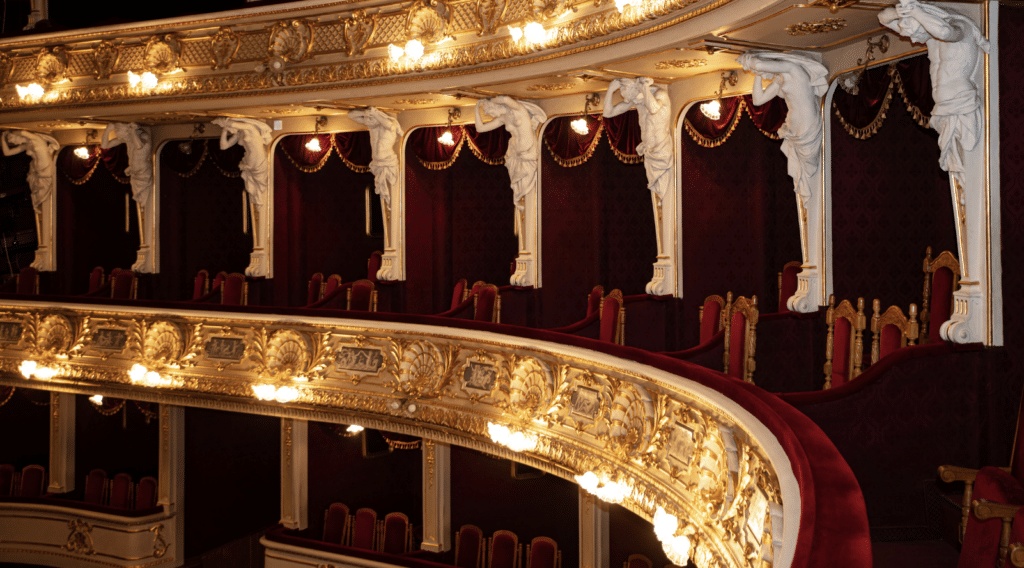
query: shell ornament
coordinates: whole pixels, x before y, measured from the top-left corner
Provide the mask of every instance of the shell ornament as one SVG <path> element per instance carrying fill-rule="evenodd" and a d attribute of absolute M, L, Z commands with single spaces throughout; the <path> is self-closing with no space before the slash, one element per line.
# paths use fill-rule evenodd
<path fill-rule="evenodd" d="M 402 391 L 417 397 L 431 396 L 438 390 L 444 370 L 443 357 L 440 351 L 431 343 L 424 341 L 415 341 L 404 349 L 400 360 L 398 377 Z"/>
<path fill-rule="evenodd" d="M 164 321 L 157 321 L 147 329 L 143 341 L 143 357 L 147 362 L 156 363 L 168 363 L 177 361 L 181 354 L 182 346 L 181 332 L 177 325 Z"/>
<path fill-rule="evenodd" d="M 296 375 L 304 372 L 309 358 L 309 350 L 307 344 L 302 335 L 293 330 L 279 330 L 272 335 L 269 341 L 267 352 L 266 366 L 268 371 L 273 374 L 285 374 Z"/>
<path fill-rule="evenodd" d="M 144 66 L 146 70 L 158 74 L 166 74 L 176 72 L 180 70 L 179 62 L 181 54 L 181 47 L 176 34 L 168 34 L 161 36 L 153 36 L 147 43 L 144 56 Z"/>
<path fill-rule="evenodd" d="M 37 334 L 37 342 L 36 347 L 39 352 L 53 355 L 56 354 L 63 354 L 69 349 L 72 338 L 71 324 L 68 319 L 63 316 L 54 314 L 45 317 L 40 324 Z"/>
<path fill-rule="evenodd" d="M 509 404 L 512 410 L 522 418 L 531 419 L 549 407 L 554 391 L 554 379 L 548 366 L 533 358 L 526 358 L 519 362 L 512 374 L 509 392 Z"/>

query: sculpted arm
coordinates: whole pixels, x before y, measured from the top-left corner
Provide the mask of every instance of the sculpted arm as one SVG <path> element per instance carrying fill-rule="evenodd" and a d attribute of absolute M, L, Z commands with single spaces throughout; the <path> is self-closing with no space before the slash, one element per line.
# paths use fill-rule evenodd
<path fill-rule="evenodd" d="M 475 108 L 475 127 L 478 132 L 485 132 L 493 130 L 505 124 L 505 121 L 503 117 L 495 117 L 490 121 L 486 123 L 482 122 L 480 111 L 482 101 L 479 101 Z"/>
<path fill-rule="evenodd" d="M 104 149 L 108 149 L 121 144 L 122 142 L 116 135 L 115 124 L 108 124 L 103 133 L 100 146 Z M 109 138 L 112 131 L 115 135 L 113 139 Z"/>
<path fill-rule="evenodd" d="M 775 79 L 767 88 L 763 87 L 762 75 L 758 74 L 755 77 L 752 93 L 752 100 L 755 105 L 760 106 L 778 95 L 780 90 L 780 81 Z"/>
<path fill-rule="evenodd" d="M 347 113 L 347 117 L 355 122 L 366 125 L 366 121 L 368 117 L 368 111 L 364 110 L 352 110 Z"/>
<path fill-rule="evenodd" d="M 8 136 L 9 132 L 4 132 L 2 136 L 0 136 L 0 144 L 2 144 L 2 151 L 5 156 L 9 156 L 17 154 L 25 151 L 25 144 L 18 144 L 12 147 L 8 143 Z"/>
<path fill-rule="evenodd" d="M 899 18 L 911 18 L 915 20 L 935 39 L 948 42 L 957 42 L 963 40 L 965 36 L 962 29 L 952 24 L 947 20 L 922 10 L 919 3 L 915 0 L 909 0 L 904 4 L 897 4 L 894 9 Z"/>
<path fill-rule="evenodd" d="M 241 136 L 239 131 L 232 127 L 226 126 L 222 129 L 220 141 L 220 147 L 222 150 L 230 147 L 236 144 Z"/>

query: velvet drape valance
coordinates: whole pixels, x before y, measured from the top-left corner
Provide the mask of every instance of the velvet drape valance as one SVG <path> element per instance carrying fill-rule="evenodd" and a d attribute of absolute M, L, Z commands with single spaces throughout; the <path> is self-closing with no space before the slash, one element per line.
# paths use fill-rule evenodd
<path fill-rule="evenodd" d="M 124 173 L 128 166 L 127 146 L 122 144 L 109 149 L 103 149 L 97 145 L 86 146 L 90 156 L 84 160 L 76 156 L 74 152 L 61 152 L 58 158 L 58 165 L 62 173 L 75 185 L 82 185 L 89 181 L 98 166 L 102 163 L 116 181 L 123 184 L 130 184 L 130 180 Z"/>
<path fill-rule="evenodd" d="M 927 127 L 934 102 L 932 98 L 928 57 L 922 55 L 883 66 L 870 69 L 862 74 L 857 85 L 858 93 L 853 95 L 842 89 L 835 91 L 832 107 L 842 128 L 850 135 L 859 139 L 866 139 L 875 135 L 886 118 L 895 92 L 899 93 L 911 117 L 922 127 Z"/>
<path fill-rule="evenodd" d="M 511 135 L 503 128 L 481 133 L 472 125 L 454 125 L 450 127 L 428 127 L 418 129 L 411 134 L 408 147 L 424 167 L 433 170 L 441 170 L 451 167 L 459 155 L 464 144 L 469 146 L 471 152 L 480 160 L 489 165 L 503 165 Z M 438 140 L 445 130 L 451 130 L 453 145 L 445 145 Z"/>
<path fill-rule="evenodd" d="M 757 129 L 771 140 L 779 140 L 777 132 L 784 122 L 788 113 L 788 107 L 782 98 L 776 97 L 759 106 L 754 105 L 751 94 L 721 99 L 720 118 L 716 120 L 706 117 L 700 109 L 701 103 L 695 104 L 688 110 L 684 120 L 685 129 L 696 143 L 703 147 L 710 148 L 718 147 L 726 141 L 734 132 L 745 111 Z"/>
<path fill-rule="evenodd" d="M 166 150 L 161 153 L 161 167 L 169 170 L 183 178 L 193 177 L 208 160 L 224 177 L 235 178 L 240 177 L 239 165 L 245 152 L 244 148 L 237 144 L 225 150 L 220 149 L 218 139 L 196 139 L 179 142 L 171 142 Z"/>
<path fill-rule="evenodd" d="M 593 154 L 603 134 L 607 134 L 608 142 L 616 157 L 625 164 L 635 164 L 643 161 L 643 157 L 637 153 L 636 149 L 641 140 L 639 121 L 636 110 L 631 110 L 618 116 L 611 118 L 596 114 L 586 116 L 589 133 L 584 135 L 578 133 L 571 126 L 572 122 L 578 119 L 579 115 L 564 116 L 552 120 L 544 131 L 544 142 L 556 163 L 564 167 L 575 167 L 587 162 Z"/>
<path fill-rule="evenodd" d="M 368 131 L 353 131 L 330 134 L 322 134 L 291 136 L 285 137 L 279 144 L 280 151 L 287 157 L 289 162 L 301 171 L 307 173 L 316 172 L 323 168 L 332 154 L 336 154 L 349 169 L 357 173 L 369 173 L 369 164 L 372 158 L 372 150 Z M 313 151 L 305 146 L 314 138 L 318 139 L 321 151 Z"/>

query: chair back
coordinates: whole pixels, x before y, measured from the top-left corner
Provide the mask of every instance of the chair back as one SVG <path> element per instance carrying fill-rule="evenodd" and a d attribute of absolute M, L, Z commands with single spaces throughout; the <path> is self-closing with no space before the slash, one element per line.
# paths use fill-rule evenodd
<path fill-rule="evenodd" d="M 527 568 L 559 568 L 560 564 L 560 553 L 554 540 L 548 537 L 538 536 L 533 539 L 528 547 L 528 556 Z"/>
<path fill-rule="evenodd" d="M 779 298 L 778 313 L 790 312 L 787 304 L 788 299 L 796 293 L 799 279 L 798 275 L 802 270 L 802 263 L 798 261 L 792 261 L 785 264 L 782 272 L 778 273 Z"/>
<path fill-rule="evenodd" d="M 110 486 L 109 497 L 109 506 L 117 508 L 127 509 L 130 508 L 130 504 L 133 486 L 133 481 L 131 475 L 126 473 L 119 473 L 114 476 Z"/>
<path fill-rule="evenodd" d="M 464 278 L 458 280 L 454 286 L 450 309 L 454 309 L 455 308 L 464 301 L 467 294 L 467 282 Z"/>
<path fill-rule="evenodd" d="M 99 505 L 103 504 L 105 497 L 105 492 L 107 485 L 107 476 L 105 471 L 101 469 L 94 469 L 87 474 L 85 482 L 84 495 L 83 499 L 85 503 Z"/>
<path fill-rule="evenodd" d="M 704 303 L 699 309 L 699 321 L 700 325 L 699 344 L 703 344 L 713 337 L 724 327 L 723 310 L 726 301 L 720 296 L 716 295 L 711 295 L 706 298 Z"/>
<path fill-rule="evenodd" d="M 136 492 L 135 509 L 140 510 L 152 508 L 156 506 L 157 482 L 155 478 L 147 476 L 140 479 Z"/>
<path fill-rule="evenodd" d="M 756 329 L 759 315 L 756 294 L 749 299 L 741 296 L 733 300 L 732 292 L 728 292 L 726 300 L 726 305 L 723 311 L 725 326 L 723 364 L 723 372 L 735 378 L 753 383 L 752 376 L 755 369 Z"/>
<path fill-rule="evenodd" d="M 214 290 L 223 285 L 224 280 L 227 278 L 227 273 L 224 271 L 219 271 L 214 278 L 213 283 L 210 290 Z"/>
<path fill-rule="evenodd" d="M 518 568 L 519 545 L 518 538 L 516 534 L 506 530 L 500 530 L 495 532 L 490 540 L 488 565 L 487 568 Z"/>
<path fill-rule="evenodd" d="M 347 310 L 376 312 L 377 293 L 374 283 L 368 279 L 354 281 L 348 291 L 347 306 Z"/>
<path fill-rule="evenodd" d="M 316 302 L 323 297 L 324 287 L 323 274 L 319 272 L 313 274 L 308 283 L 306 304 L 307 306 Z"/>
<path fill-rule="evenodd" d="M 40 465 L 30 465 L 23 468 L 21 475 L 20 497 L 35 498 L 39 497 L 45 492 L 46 474 L 45 469 Z"/>
<path fill-rule="evenodd" d="M 475 291 L 474 308 L 474 320 L 479 321 L 488 321 L 494 323 L 500 323 L 500 294 L 496 285 L 492 284 L 484 284 L 478 288 L 474 286 Z"/>
<path fill-rule="evenodd" d="M 14 485 L 13 487 L 15 470 L 13 464 L 0 464 L 0 497 L 8 497 L 13 495 Z"/>
<path fill-rule="evenodd" d="M 470 295 L 476 295 L 481 287 L 485 286 L 487 283 L 483 281 L 476 281 L 473 285 L 470 291 L 469 295 L 465 296 L 467 297 Z"/>
<path fill-rule="evenodd" d="M 915 344 L 919 336 L 919 325 L 917 319 L 917 304 L 910 304 L 909 319 L 898 306 L 890 306 L 884 313 L 880 313 L 880 302 L 877 298 L 873 302 L 873 314 L 871 322 L 872 341 L 871 350 L 871 364 L 875 363 L 881 358 L 905 346 Z"/>
<path fill-rule="evenodd" d="M 411 547 L 411 528 L 408 517 L 404 513 L 398 512 L 393 512 L 386 515 L 384 519 L 382 551 L 389 554 L 403 554 L 410 551 Z"/>
<path fill-rule="evenodd" d="M 357 510 L 355 517 L 355 521 L 352 532 L 352 538 L 351 547 L 369 550 L 375 550 L 375 543 L 377 513 L 372 509 L 366 508 L 362 508 Z"/>
<path fill-rule="evenodd" d="M 91 294 L 102 288 L 106 280 L 105 271 L 103 267 L 97 266 L 90 272 L 89 281 L 88 293 Z"/>
<path fill-rule="evenodd" d="M 30 266 L 21 269 L 19 273 L 16 277 L 16 294 L 35 295 L 39 295 L 39 274 L 37 269 Z"/>
<path fill-rule="evenodd" d="M 959 282 L 961 274 L 959 262 L 950 251 L 944 251 L 935 258 L 931 258 L 932 251 L 931 247 L 927 247 L 926 254 L 923 264 L 924 280 L 923 296 L 920 314 L 921 324 L 920 328 L 921 343 L 941 342 L 940 326 L 949 319 L 952 313 L 953 305 L 953 293 L 960 288 Z"/>
<path fill-rule="evenodd" d="M 600 309 L 600 318 L 601 322 L 598 340 L 617 344 L 624 345 L 624 331 L 625 309 L 623 303 L 623 297 L 620 289 L 613 289 L 602 301 Z"/>
<path fill-rule="evenodd" d="M 588 317 L 595 313 L 599 312 L 601 307 L 601 303 L 604 297 L 604 289 L 602 285 L 596 285 L 587 296 L 587 309 L 586 316 Z"/>
<path fill-rule="evenodd" d="M 368 272 L 367 273 L 367 279 L 374 283 L 378 283 L 379 281 L 377 274 L 381 268 L 382 264 L 382 251 L 374 251 L 369 257 L 367 265 Z"/>
<path fill-rule="evenodd" d="M 116 299 L 136 299 L 137 293 L 137 282 L 135 274 L 132 270 L 122 269 L 116 269 L 110 274 L 113 281 L 111 288 L 111 298 Z"/>
<path fill-rule="evenodd" d="M 455 561 L 454 565 L 459 568 L 482 568 L 483 550 L 483 534 L 481 529 L 474 525 L 463 525 L 456 534 L 455 543 Z"/>
<path fill-rule="evenodd" d="M 247 284 L 244 273 L 231 273 L 226 276 L 222 285 L 222 305 L 247 305 Z"/>
<path fill-rule="evenodd" d="M 330 295 L 337 290 L 341 286 L 342 282 L 342 278 L 337 274 L 332 274 L 328 278 L 324 284 L 322 297 L 320 298 L 324 298 Z"/>
<path fill-rule="evenodd" d="M 642 554 L 631 554 L 624 563 L 623 568 L 652 568 L 652 561 Z"/>
<path fill-rule="evenodd" d="M 209 288 L 210 284 L 209 273 L 206 269 L 200 269 L 197 274 L 194 281 L 194 286 L 192 300 L 197 300 L 209 293 Z"/>
<path fill-rule="evenodd" d="M 342 503 L 332 503 L 325 512 L 325 517 L 323 537 L 323 542 L 341 545 L 345 545 L 347 540 L 350 521 L 348 506 Z"/>
<path fill-rule="evenodd" d="M 858 298 L 856 311 L 848 300 L 844 300 L 836 307 L 834 293 L 829 297 L 829 307 L 826 313 L 826 323 L 828 330 L 826 340 L 826 361 L 824 366 L 825 380 L 824 389 L 839 386 L 855 378 L 861 373 L 863 353 L 863 332 L 866 327 L 863 298 Z"/>

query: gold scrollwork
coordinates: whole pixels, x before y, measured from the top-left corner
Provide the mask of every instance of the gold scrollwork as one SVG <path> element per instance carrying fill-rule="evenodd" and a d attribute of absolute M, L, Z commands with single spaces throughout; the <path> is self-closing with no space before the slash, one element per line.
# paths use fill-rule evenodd
<path fill-rule="evenodd" d="M 230 65 L 238 50 L 240 43 L 240 39 L 238 35 L 228 27 L 221 27 L 210 39 L 211 62 L 213 70 L 227 69 Z"/>
<path fill-rule="evenodd" d="M 353 12 L 348 19 L 343 20 L 343 33 L 345 40 L 346 54 L 351 57 L 364 55 L 367 46 L 375 34 L 379 18 L 379 14 L 375 14 L 371 16 L 367 16 L 365 10 L 361 9 Z"/>
<path fill-rule="evenodd" d="M 802 22 L 786 26 L 785 31 L 791 36 L 797 36 L 826 33 L 841 30 L 847 27 L 847 22 L 842 18 L 826 18 L 820 21 L 810 22 Z"/>
<path fill-rule="evenodd" d="M 474 9 L 474 14 L 479 22 L 480 28 L 477 34 L 479 36 L 487 36 L 495 34 L 503 19 L 507 10 L 508 4 L 508 0 L 477 0 Z"/>
<path fill-rule="evenodd" d="M 683 69 L 689 69 L 703 67 L 708 65 L 708 59 L 693 58 L 695 59 L 671 60 L 658 61 L 654 67 L 658 70 Z"/>
<path fill-rule="evenodd" d="M 268 49 L 268 57 L 264 62 L 264 68 L 272 74 L 279 75 L 283 73 L 288 63 L 299 63 L 307 59 L 314 39 L 313 27 L 308 21 L 301 19 L 277 22 L 271 28 Z"/>
<path fill-rule="evenodd" d="M 95 71 L 95 78 L 100 80 L 109 79 L 120 58 L 121 50 L 121 46 L 115 46 L 113 42 L 109 40 L 103 40 L 93 50 L 92 54 Z"/>
<path fill-rule="evenodd" d="M 37 56 L 34 72 L 34 77 L 37 82 L 46 85 L 50 85 L 64 82 L 70 80 L 67 76 L 68 66 L 68 55 L 65 46 L 42 47 Z"/>
<path fill-rule="evenodd" d="M 91 555 L 95 554 L 94 546 L 91 534 L 93 528 L 91 524 L 81 519 L 76 519 L 69 521 L 68 526 L 70 532 L 66 543 L 63 548 L 73 553 L 85 555 Z"/>
<path fill-rule="evenodd" d="M 550 83 L 529 85 L 526 90 L 529 91 L 555 91 L 568 90 L 576 87 L 578 83 L 572 82 L 564 82 L 560 83 Z"/>
<path fill-rule="evenodd" d="M 5 51 L 0 53 L 0 87 L 6 84 L 14 67 L 14 62 L 9 53 Z"/>
<path fill-rule="evenodd" d="M 532 0 L 532 10 L 534 17 L 543 22 L 563 15 L 565 12 L 573 9 L 568 0 Z"/>
<path fill-rule="evenodd" d="M 450 345 L 435 346 L 432 342 L 420 340 L 410 341 L 395 339 L 389 350 L 389 368 L 395 378 L 383 384 L 396 392 L 420 399 L 439 397 L 447 386 L 451 383 L 458 347 Z"/>
<path fill-rule="evenodd" d="M 151 527 L 149 530 L 154 533 L 153 550 L 153 558 L 162 558 L 166 553 L 169 547 L 169 545 L 163 537 L 162 532 L 165 525 L 162 524 Z"/>

